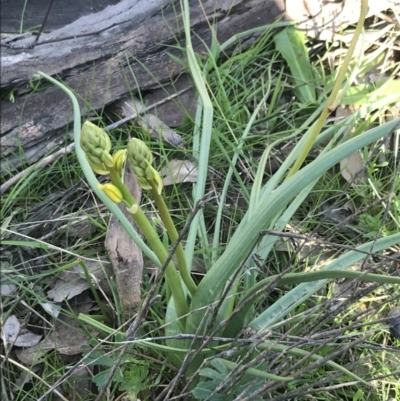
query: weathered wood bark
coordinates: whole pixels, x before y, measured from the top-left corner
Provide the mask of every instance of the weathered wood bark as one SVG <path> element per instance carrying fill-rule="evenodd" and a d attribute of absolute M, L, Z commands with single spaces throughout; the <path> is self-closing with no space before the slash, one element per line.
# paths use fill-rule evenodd
<path fill-rule="evenodd" d="M 12 33 L 19 32 L 21 28 L 25 30 L 39 27 L 43 20 L 51 0 L 0 0 L 1 7 L 0 24 L 2 33 Z M 101 11 L 110 5 L 116 4 L 122 0 L 72 0 L 64 1 L 55 0 L 50 10 L 48 18 L 44 27 L 44 32 L 50 32 L 63 27 L 75 21 L 81 17 Z"/>
<path fill-rule="evenodd" d="M 85 16 L 62 28 L 41 36 L 39 43 L 35 48 L 18 50 L 2 47 L 0 86 L 2 90 L 13 90 L 16 97 L 15 103 L 1 101 L 1 141 L 2 159 L 0 163 L 0 172 L 12 174 L 24 163 L 33 163 L 64 143 L 72 119 L 71 104 L 66 95 L 57 88 L 51 87 L 33 94 L 29 83 L 34 73 L 39 70 L 59 78 L 75 91 L 79 99 L 83 117 L 136 90 L 146 91 L 172 79 L 185 70 L 182 65 L 172 60 L 168 53 L 183 58 L 183 54 L 174 47 L 178 43 L 184 47 L 184 38 L 178 0 L 123 0 L 99 12 Z M 211 44 L 210 23 L 217 23 L 217 41 L 223 42 L 235 34 L 254 27 L 271 23 L 287 9 L 286 18 L 305 21 L 299 26 L 312 36 L 327 38 L 339 27 L 358 20 L 360 0 L 347 0 L 341 3 L 328 1 L 322 9 L 318 0 L 203 0 L 190 0 L 190 11 L 193 46 L 196 52 L 204 51 L 204 43 Z M 379 2 L 370 2 L 370 13 L 382 10 L 393 4 L 399 4 L 399 0 L 383 0 Z M 26 45 L 33 41 L 33 37 L 14 41 L 13 46 Z M 249 45 L 253 38 L 241 41 L 244 49 Z M 10 1 L 2 0 L 2 5 Z"/>
<path fill-rule="evenodd" d="M 78 95 L 83 116 L 87 116 L 90 111 L 98 110 L 111 102 L 140 87 L 141 91 L 157 86 L 157 82 L 164 82 L 182 72 L 184 67 L 172 60 L 168 53 L 181 57 L 181 53 L 173 48 L 178 42 L 184 45 L 181 19 L 179 15 L 179 1 L 175 1 L 175 10 L 171 5 L 171 0 L 125 0 L 98 13 L 83 17 L 65 27 L 41 37 L 37 46 L 33 49 L 16 50 L 3 48 L 1 82 L 1 89 L 13 88 L 18 95 L 14 103 L 2 102 L 1 113 L 1 141 L 2 151 L 1 172 L 10 172 L 19 167 L 22 161 L 32 163 L 65 141 L 66 127 L 72 121 L 71 104 L 65 93 L 54 87 L 35 93 L 29 93 L 28 83 L 34 73 L 39 70 L 62 79 Z M 203 51 L 202 39 L 208 44 L 212 43 L 209 21 L 218 21 L 218 41 L 223 42 L 236 33 L 271 22 L 283 13 L 283 0 L 228 0 L 209 0 L 200 2 L 193 0 L 191 4 L 191 22 L 193 46 L 196 51 Z M 20 40 L 13 45 L 26 45 L 32 38 Z"/>

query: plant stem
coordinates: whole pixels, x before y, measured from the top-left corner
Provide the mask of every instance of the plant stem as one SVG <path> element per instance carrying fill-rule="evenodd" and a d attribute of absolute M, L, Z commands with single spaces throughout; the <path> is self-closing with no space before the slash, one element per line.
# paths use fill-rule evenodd
<path fill-rule="evenodd" d="M 152 226 L 143 211 L 139 206 L 136 212 L 131 214 L 132 215 L 142 232 L 151 248 L 155 253 L 162 264 L 168 259 L 168 253 L 160 239 L 157 233 Z M 180 276 L 173 263 L 170 261 L 165 271 L 166 278 L 171 290 L 177 312 L 178 317 L 183 318 L 183 322 L 180 324 L 184 324 L 184 317 L 188 312 L 186 300 L 181 283 Z M 119 173 L 112 169 L 110 169 L 109 175 L 113 184 L 118 187 L 122 194 L 125 201 L 131 206 L 138 203 L 121 179 Z"/>
<path fill-rule="evenodd" d="M 152 187 L 152 195 L 163 222 L 166 228 L 172 244 L 173 246 L 178 240 L 179 236 L 174 223 L 173 222 L 167 206 L 162 195 L 158 193 L 157 185 L 153 181 L 149 181 Z M 178 264 L 178 268 L 182 278 L 190 293 L 192 295 L 196 292 L 197 287 L 191 276 L 187 266 L 186 259 L 183 247 L 181 243 L 179 243 L 176 250 L 176 256 Z"/>
<path fill-rule="evenodd" d="M 360 17 L 357 24 L 356 29 L 347 53 L 338 75 L 331 93 L 323 110 L 315 125 L 314 126 L 311 134 L 303 148 L 300 155 L 287 175 L 286 180 L 298 171 L 303 163 L 327 119 L 330 114 L 336 107 L 335 102 L 343 81 L 347 72 L 359 37 L 368 11 L 368 0 L 362 0 L 361 6 Z"/>

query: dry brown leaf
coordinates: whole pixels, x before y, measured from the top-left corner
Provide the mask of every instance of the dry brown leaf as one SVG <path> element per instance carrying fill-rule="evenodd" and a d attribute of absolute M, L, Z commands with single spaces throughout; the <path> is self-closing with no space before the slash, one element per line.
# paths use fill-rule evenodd
<path fill-rule="evenodd" d="M 9 296 L 13 294 L 16 290 L 17 288 L 15 284 L 0 284 L 0 292 L 1 296 Z"/>
<path fill-rule="evenodd" d="M 167 162 L 167 165 L 161 170 L 160 174 L 163 179 L 164 186 L 185 182 L 197 182 L 198 176 L 198 171 L 196 166 L 191 162 L 187 160 L 172 160 Z"/>
<path fill-rule="evenodd" d="M 107 232 L 105 243 L 114 271 L 115 279 L 122 308 L 128 316 L 132 316 L 136 309 L 141 297 L 140 289 L 143 266 L 143 259 L 142 252 L 115 217 L 111 216 Z M 124 178 L 124 182 L 139 204 L 141 196 L 141 190 L 132 171 L 129 163 L 125 163 Z M 124 205 L 119 205 L 120 209 L 125 216 L 134 226 L 138 230 L 136 224 Z"/>
<path fill-rule="evenodd" d="M 4 344 L 7 344 L 22 347 L 32 347 L 39 343 L 42 337 L 41 335 L 37 335 L 26 329 L 21 327 L 21 324 L 18 319 L 15 315 L 10 315 L 7 319 L 2 326 L 1 331 L 1 337 Z"/>
<path fill-rule="evenodd" d="M 115 109 L 119 110 L 120 113 L 125 119 L 130 117 L 135 118 L 135 123 L 145 131 L 149 133 L 152 138 L 158 139 L 162 138 L 163 141 L 168 143 L 175 147 L 180 147 L 183 143 L 182 137 L 169 127 L 157 117 L 149 113 L 145 112 L 146 106 L 137 99 L 132 100 L 131 98 L 123 98 L 114 104 Z"/>
<path fill-rule="evenodd" d="M 18 393 L 20 392 L 22 387 L 27 384 L 31 382 L 31 381 L 33 377 L 32 371 L 34 373 L 38 373 L 39 371 L 39 366 L 33 366 L 27 371 L 22 371 L 18 378 L 16 379 L 15 384 L 12 389 L 13 394 L 14 393 Z"/>
<path fill-rule="evenodd" d="M 351 186 L 361 195 L 363 195 L 363 185 L 367 180 L 365 172 L 363 169 L 364 162 L 359 152 L 354 152 L 349 156 L 343 159 L 340 163 L 340 167 L 341 173 L 343 177 L 346 181 L 351 182 Z"/>
<path fill-rule="evenodd" d="M 51 299 L 56 302 L 61 302 L 65 300 L 69 300 L 76 296 L 80 294 L 84 291 L 89 288 L 89 286 L 86 280 L 79 278 L 75 276 L 72 281 L 67 281 L 59 278 L 55 283 L 51 290 L 49 290 L 47 296 Z"/>
<path fill-rule="evenodd" d="M 45 302 L 39 302 L 39 303 L 45 311 L 53 317 L 57 318 L 58 317 L 61 310 L 61 306 L 53 303 Z"/>
<path fill-rule="evenodd" d="M 63 315 L 55 321 L 54 330 L 51 331 L 43 341 L 32 347 L 16 351 L 16 355 L 21 362 L 27 366 L 33 365 L 37 363 L 41 362 L 41 357 L 48 351 L 55 349 L 61 354 L 70 355 L 80 354 L 82 352 L 81 345 L 88 345 L 90 339 L 86 332 L 82 330 L 76 318 Z M 81 300 L 78 306 L 72 308 L 76 316 L 80 313 L 88 313 L 93 305 L 93 301 L 87 296 L 87 301 Z M 93 331 L 92 334 L 94 335 L 97 333 Z"/>
<path fill-rule="evenodd" d="M 89 285 L 86 279 L 83 269 L 79 263 L 70 269 L 61 272 L 53 287 L 48 291 L 47 296 L 55 302 L 60 302 L 71 299 L 75 296 L 80 294 L 89 288 Z M 110 295 L 111 291 L 109 287 L 107 278 L 112 274 L 109 262 L 99 260 L 99 262 L 85 261 L 89 274 L 95 278 L 94 282 L 95 286 L 101 287 L 101 289 L 106 293 Z"/>

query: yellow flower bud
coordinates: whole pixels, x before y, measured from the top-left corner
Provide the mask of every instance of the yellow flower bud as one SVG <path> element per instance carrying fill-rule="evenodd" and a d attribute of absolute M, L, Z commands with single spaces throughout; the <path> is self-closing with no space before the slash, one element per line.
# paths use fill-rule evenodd
<path fill-rule="evenodd" d="M 108 174 L 110 168 L 114 167 L 114 161 L 110 154 L 111 146 L 111 142 L 109 137 L 105 131 L 88 121 L 87 121 L 82 125 L 81 138 L 81 146 L 85 153 L 88 161 L 94 171 L 100 174 Z"/>
<path fill-rule="evenodd" d="M 150 165 L 149 164 L 145 170 L 145 177 L 144 177 L 148 188 L 141 187 L 144 189 L 150 189 L 151 185 L 155 185 L 157 189 L 158 194 L 161 194 L 163 187 L 163 182 L 158 172 L 155 168 Z"/>
<path fill-rule="evenodd" d="M 114 165 L 114 169 L 118 172 L 121 177 L 122 175 L 122 171 L 126 158 L 127 150 L 125 149 L 120 149 L 122 150 L 118 150 L 113 156 Z"/>
<path fill-rule="evenodd" d="M 120 190 L 115 185 L 111 183 L 102 184 L 98 183 L 98 188 L 104 192 L 114 203 L 119 203 L 123 200 L 123 196 Z"/>
<path fill-rule="evenodd" d="M 139 185 L 142 189 L 149 190 L 151 189 L 151 185 L 150 185 L 145 177 L 143 177 L 136 175 L 137 181 Z"/>
<path fill-rule="evenodd" d="M 151 185 L 150 181 L 153 181 L 157 188 L 158 193 L 160 194 L 163 187 L 163 184 L 158 172 L 152 166 L 153 158 L 152 154 L 150 150 L 144 142 L 136 138 L 132 138 L 129 143 L 127 150 L 127 157 L 137 178 L 139 184 L 142 189 L 151 189 Z"/>
<path fill-rule="evenodd" d="M 147 180 L 146 174 L 146 170 L 151 164 L 153 160 L 153 157 L 150 150 L 144 142 L 136 138 L 134 138 L 129 141 L 127 149 L 127 158 L 131 165 L 132 169 L 136 176 L 138 180 L 139 184 L 143 189 L 147 189 L 151 188 Z"/>
<path fill-rule="evenodd" d="M 89 154 L 87 153 L 85 153 L 87 159 L 90 165 L 94 172 L 100 175 L 108 175 L 110 171 L 107 168 L 103 163 L 99 164 L 97 164 L 97 159 Z"/>
<path fill-rule="evenodd" d="M 129 157 L 135 160 L 132 161 L 136 161 L 139 163 L 144 160 L 146 160 L 148 164 L 152 164 L 153 160 L 153 156 L 148 146 L 141 140 L 137 138 L 133 138 L 129 141 L 128 148 L 128 157 Z"/>
<path fill-rule="evenodd" d="M 110 168 L 114 167 L 114 161 L 112 157 L 109 152 L 103 151 L 100 156 L 100 160 L 102 161 L 104 165 Z"/>
<path fill-rule="evenodd" d="M 103 170 L 104 166 L 103 165 L 99 166 L 92 163 L 88 160 L 90 165 L 91 166 L 93 171 L 97 174 L 102 175 L 107 175 L 111 172 L 108 170 Z"/>

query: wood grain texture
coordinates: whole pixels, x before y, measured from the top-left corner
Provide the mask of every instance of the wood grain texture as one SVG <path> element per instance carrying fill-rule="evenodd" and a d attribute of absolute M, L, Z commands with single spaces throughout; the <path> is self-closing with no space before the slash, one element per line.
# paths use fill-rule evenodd
<path fill-rule="evenodd" d="M 140 87 L 141 91 L 159 86 L 158 82 L 167 82 L 182 72 L 184 67 L 170 58 L 168 52 L 182 59 L 182 54 L 172 47 L 179 43 L 184 47 L 184 38 L 179 12 L 179 2 L 175 2 L 175 10 L 169 0 L 125 0 L 98 13 L 83 17 L 65 27 L 42 36 L 36 48 L 18 50 L 3 48 L 1 78 L 1 89 L 12 88 L 16 94 L 15 103 L 3 101 L 1 106 L 1 144 L 3 157 L 0 166 L 2 172 L 11 174 L 24 163 L 31 164 L 69 140 L 67 134 L 72 118 L 71 101 L 57 88 L 51 87 L 36 93 L 30 93 L 29 81 L 37 70 L 58 77 L 77 93 L 84 119 L 92 111 L 101 109 L 105 106 Z M 191 21 L 193 45 L 196 52 L 204 51 L 203 42 L 211 44 L 210 20 L 218 24 L 218 40 L 222 42 L 239 32 L 274 21 L 283 11 L 283 0 L 207 0 L 199 4 L 198 0 L 191 0 Z M 26 45 L 32 38 L 18 40 L 14 45 Z M 252 41 L 244 41 L 244 48 Z"/>
<path fill-rule="evenodd" d="M 0 23 L 2 33 L 16 33 L 20 31 L 22 21 L 22 31 L 30 30 L 33 28 L 38 28 L 42 23 L 48 7 L 51 0 L 1 0 L 0 3 L 1 8 Z M 49 16 L 44 28 L 44 32 L 50 32 L 63 27 L 73 22 L 83 16 L 99 12 L 106 8 L 107 6 L 115 4 L 122 0 L 54 0 Z"/>
<path fill-rule="evenodd" d="M 179 0 L 123 0 L 96 13 L 85 15 L 64 27 L 43 35 L 34 49 L 10 49 L 2 46 L 0 88 L 5 91 L 12 90 L 17 100 L 13 103 L 6 100 L 1 102 L 1 143 L 2 159 L 0 163 L 0 170 L 6 179 L 14 175 L 21 166 L 29 165 L 70 142 L 69 132 L 72 120 L 71 102 L 59 89 L 52 87 L 33 93 L 29 83 L 34 73 L 39 70 L 59 78 L 75 91 L 79 99 L 83 118 L 128 94 L 136 93 L 139 89 L 144 92 L 174 80 L 185 68 L 171 59 L 168 53 L 184 59 L 183 54 L 174 48 L 178 44 L 184 46 Z M 321 7 L 321 0 L 201 0 L 189 0 L 193 46 L 196 52 L 205 52 L 204 43 L 211 44 L 210 24 L 215 23 L 218 28 L 217 41 L 223 42 L 234 35 L 245 30 L 271 23 L 284 13 L 287 20 L 297 20 L 299 28 L 304 30 L 309 36 L 333 40 L 336 32 L 351 23 L 357 22 L 360 0 L 350 0 L 335 2 L 324 0 Z M 370 2 L 369 15 L 393 7 L 400 6 L 400 0 L 382 0 L 378 2 Z M 13 46 L 25 46 L 33 41 L 32 37 L 14 41 Z M 248 48 L 254 40 L 254 36 L 241 41 L 242 49 Z M 59 4 L 55 0 L 53 13 L 63 14 Z M 8 7 L 2 7 L 2 17 L 7 14 Z M 1 4 L 9 4 L 10 0 L 2 0 Z M 117 0 L 103 0 L 113 2 Z"/>

